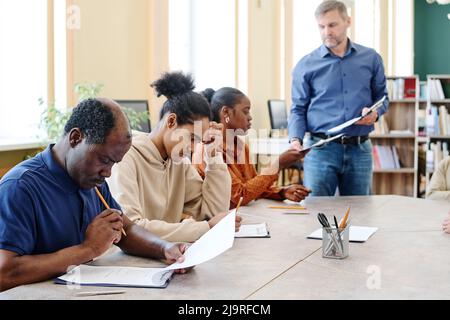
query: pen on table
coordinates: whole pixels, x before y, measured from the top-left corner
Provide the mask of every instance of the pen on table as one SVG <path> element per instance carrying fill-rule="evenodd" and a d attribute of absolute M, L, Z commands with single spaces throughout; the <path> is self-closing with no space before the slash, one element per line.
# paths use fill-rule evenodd
<path fill-rule="evenodd" d="M 285 211 L 287 212 L 283 212 L 283 214 L 292 215 L 306 215 L 310 214 L 310 212 L 304 211 Z"/>
<path fill-rule="evenodd" d="M 104 206 L 108 209 L 110 209 L 109 205 L 108 205 L 103 197 L 97 187 L 95 187 L 95 190 L 98 196 L 102 202 Z M 128 236 L 127 235 L 124 229 L 122 228 L 121 230 L 124 236 Z"/>
<path fill-rule="evenodd" d="M 125 291 L 93 291 L 91 292 L 82 292 L 76 293 L 76 296 L 81 297 L 93 296 L 100 295 L 109 295 L 122 294 L 127 292 Z"/>
<path fill-rule="evenodd" d="M 296 210 L 307 210 L 307 208 L 300 206 L 270 206 L 267 208 L 274 209 L 279 209 Z"/>

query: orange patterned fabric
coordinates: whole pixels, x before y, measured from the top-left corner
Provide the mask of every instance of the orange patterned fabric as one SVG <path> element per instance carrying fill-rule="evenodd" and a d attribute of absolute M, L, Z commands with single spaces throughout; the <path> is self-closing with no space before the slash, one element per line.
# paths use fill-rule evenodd
<path fill-rule="evenodd" d="M 245 144 L 245 162 L 239 165 L 235 154 L 234 157 L 226 156 L 226 153 L 224 149 L 224 160 L 226 161 L 230 175 L 232 179 L 232 188 L 231 193 L 230 208 L 235 208 L 241 197 L 243 197 L 242 205 L 246 205 L 253 200 L 264 198 L 279 200 L 283 200 L 283 198 L 280 194 L 281 188 L 277 187 L 274 185 L 279 176 L 278 174 L 272 175 L 258 175 L 254 165 L 248 160 L 250 159 L 249 148 L 247 144 Z M 196 167 L 203 179 L 205 176 L 204 172 L 205 168 L 204 164 L 200 165 L 196 165 Z M 234 152 L 228 152 L 229 155 Z"/>

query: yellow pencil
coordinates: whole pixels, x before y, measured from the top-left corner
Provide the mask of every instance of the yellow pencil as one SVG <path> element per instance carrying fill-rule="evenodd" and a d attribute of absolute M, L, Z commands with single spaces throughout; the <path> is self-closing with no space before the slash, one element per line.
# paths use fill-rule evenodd
<path fill-rule="evenodd" d="M 239 201 L 236 207 L 236 213 L 237 213 L 240 206 L 243 200 L 243 197 L 240 197 Z"/>
<path fill-rule="evenodd" d="M 97 187 L 95 187 L 95 190 L 98 196 L 104 205 L 107 209 L 110 209 L 109 205 L 108 205 L 103 197 Z M 128 236 L 127 235 L 124 229 L 122 227 L 122 230 L 121 230 L 124 236 Z"/>
<path fill-rule="evenodd" d="M 339 226 L 339 229 L 342 229 L 346 227 L 347 222 L 350 210 L 350 206 L 349 206 Z"/>

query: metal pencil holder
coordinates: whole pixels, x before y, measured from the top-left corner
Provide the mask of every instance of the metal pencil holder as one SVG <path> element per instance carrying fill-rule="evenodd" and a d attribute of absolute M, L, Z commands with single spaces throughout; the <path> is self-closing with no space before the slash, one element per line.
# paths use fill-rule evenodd
<path fill-rule="evenodd" d="M 335 227 L 326 228 L 322 228 L 322 257 L 325 258 L 340 259 L 344 259 L 348 257 L 349 251 L 349 231 L 350 227 L 347 222 L 345 229 L 341 230 Z"/>

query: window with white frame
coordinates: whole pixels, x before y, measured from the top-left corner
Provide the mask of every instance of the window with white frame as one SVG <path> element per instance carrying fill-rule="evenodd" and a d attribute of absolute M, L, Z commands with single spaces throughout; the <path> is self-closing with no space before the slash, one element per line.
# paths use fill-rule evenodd
<path fill-rule="evenodd" d="M 66 109 L 68 100 L 67 99 L 68 94 L 67 91 L 67 30 L 68 26 L 67 25 L 70 11 L 66 7 L 66 1 L 54 1 L 54 63 L 55 81 L 54 79 L 55 102 L 56 106 L 61 109 Z"/>
<path fill-rule="evenodd" d="M 294 0 L 293 3 L 293 55 L 294 65 L 303 57 L 321 45 L 321 41 L 316 19 L 315 18 L 315 10 L 323 0 L 311 0 L 307 1 L 301 0 Z"/>
<path fill-rule="evenodd" d="M 169 64 L 171 70 L 179 70 L 192 73 L 195 78 L 197 90 L 202 90 L 209 87 L 216 89 L 225 86 L 236 86 L 236 47 L 237 43 L 236 36 L 236 2 L 228 0 L 169 0 Z"/>
<path fill-rule="evenodd" d="M 47 99 L 47 0 L 1 0 L 0 5 L 0 41 L 1 45 L 0 60 L 0 138 L 22 138 L 35 137 L 38 131 L 38 125 L 43 108 L 39 108 L 38 98 Z"/>
<path fill-rule="evenodd" d="M 380 18 L 380 0 L 368 0 L 364 1 L 353 1 L 354 14 L 353 17 L 354 31 L 355 33 L 353 39 L 355 42 L 361 45 L 372 48 L 379 52 L 380 48 L 380 35 L 381 31 Z"/>
<path fill-rule="evenodd" d="M 389 0 L 389 60 L 387 73 L 391 75 L 400 76 L 408 76 L 414 73 L 413 53 L 414 21 L 414 5 L 413 0 Z"/>
<path fill-rule="evenodd" d="M 383 57 L 387 66 L 386 73 L 392 75 L 411 75 L 413 71 L 413 7 L 414 5 L 413 0 L 388 0 L 387 3 L 380 0 L 342 0 L 347 5 L 349 14 L 352 18 L 352 27 L 349 31 L 349 37 L 357 43 L 374 49 L 378 52 L 380 52 L 382 42 L 388 42 L 388 52 Z M 293 0 L 294 10 L 294 40 L 293 47 L 294 52 L 293 56 L 295 64 L 304 56 L 316 48 L 321 45 L 319 32 L 311 32 L 317 24 L 314 15 L 315 10 L 322 0 L 312 0 L 308 1 L 298 0 Z M 387 4 L 387 10 L 386 25 L 382 25 L 381 16 L 381 8 L 383 4 Z M 382 32 L 383 29 L 388 30 L 387 34 Z"/>
<path fill-rule="evenodd" d="M 351 39 L 357 43 L 378 50 L 379 46 L 380 24 L 379 0 L 345 0 L 349 15 L 352 17 L 352 28 L 348 30 L 348 34 Z M 312 0 L 308 1 L 294 0 L 294 63 L 298 62 L 301 58 L 321 45 L 321 40 L 315 17 L 315 10 L 323 0 Z"/>

